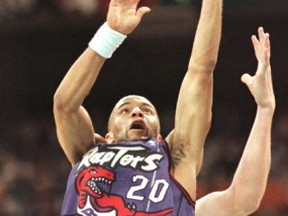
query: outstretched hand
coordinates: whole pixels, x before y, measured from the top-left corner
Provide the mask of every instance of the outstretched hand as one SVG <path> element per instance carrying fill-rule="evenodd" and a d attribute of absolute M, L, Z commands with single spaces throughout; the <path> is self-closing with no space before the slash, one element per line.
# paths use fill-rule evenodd
<path fill-rule="evenodd" d="M 138 3 L 139 5 L 140 0 L 111 0 L 109 7 L 107 18 L 107 22 L 109 26 L 109 27 L 123 34 L 127 35 L 131 33 L 139 24 L 140 23 L 142 18 L 146 13 L 150 12 L 150 8 L 148 7 L 142 7 L 138 8 Z"/>
<path fill-rule="evenodd" d="M 251 37 L 254 48 L 255 54 L 258 64 L 257 70 L 254 76 L 247 74 L 242 74 L 241 81 L 247 85 L 256 102 L 259 107 L 266 107 L 275 108 L 275 98 L 273 88 L 271 70 L 270 60 L 271 52 L 269 34 L 264 32 L 264 29 L 261 27 L 259 27 L 258 32 L 258 38 L 254 35 Z"/>

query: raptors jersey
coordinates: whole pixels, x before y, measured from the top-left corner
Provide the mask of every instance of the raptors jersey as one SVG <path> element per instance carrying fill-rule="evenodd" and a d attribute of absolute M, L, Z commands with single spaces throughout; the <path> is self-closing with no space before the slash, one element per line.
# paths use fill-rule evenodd
<path fill-rule="evenodd" d="M 151 139 L 146 141 L 138 141 L 122 142 L 115 144 L 98 144 L 85 155 L 82 160 L 74 166 L 69 176 L 64 201 L 62 208 L 62 216 L 74 215 L 97 216 L 179 216 L 194 216 L 194 204 L 186 192 L 173 178 L 170 174 L 169 156 L 165 142 L 160 142 L 155 139 Z"/>

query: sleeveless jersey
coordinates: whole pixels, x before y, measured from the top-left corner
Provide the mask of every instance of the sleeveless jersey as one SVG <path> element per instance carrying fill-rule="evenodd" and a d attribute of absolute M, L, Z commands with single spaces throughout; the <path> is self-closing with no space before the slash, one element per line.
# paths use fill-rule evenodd
<path fill-rule="evenodd" d="M 82 215 L 87 216 L 142 216 L 194 216 L 194 203 L 190 198 L 187 193 L 170 174 L 169 156 L 166 143 L 157 141 L 156 139 L 152 139 L 145 141 L 136 141 L 122 142 L 115 144 L 98 144 L 92 149 L 84 155 L 82 161 L 76 164 L 71 171 L 68 179 L 66 191 L 62 208 L 62 216 Z"/>

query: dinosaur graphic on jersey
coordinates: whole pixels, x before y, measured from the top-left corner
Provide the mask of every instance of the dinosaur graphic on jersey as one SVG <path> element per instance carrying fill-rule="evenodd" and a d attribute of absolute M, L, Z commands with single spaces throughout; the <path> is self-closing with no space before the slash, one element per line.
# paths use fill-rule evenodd
<path fill-rule="evenodd" d="M 121 197 L 117 195 L 105 193 L 99 184 L 111 185 L 115 179 L 115 174 L 109 170 L 102 168 L 104 167 L 94 165 L 87 168 L 81 171 L 77 177 L 76 182 L 76 189 L 79 196 L 78 204 L 78 208 L 83 209 L 90 198 L 91 202 L 96 204 L 98 209 L 101 208 L 103 212 L 116 211 L 116 215 L 123 216 L 164 216 L 172 212 L 173 210 L 172 208 L 166 209 L 162 211 L 153 213 L 139 212 L 137 211 L 135 206 L 126 205 L 125 200 Z"/>

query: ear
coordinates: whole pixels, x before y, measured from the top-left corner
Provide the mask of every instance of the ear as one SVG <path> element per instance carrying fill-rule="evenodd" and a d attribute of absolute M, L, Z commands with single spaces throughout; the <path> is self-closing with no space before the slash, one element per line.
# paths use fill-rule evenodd
<path fill-rule="evenodd" d="M 163 137 L 159 134 L 157 136 L 157 140 L 159 141 L 163 141 Z"/>
<path fill-rule="evenodd" d="M 110 144 L 114 142 L 114 137 L 112 133 L 113 132 L 109 132 L 105 135 L 105 139 L 108 144 Z"/>

